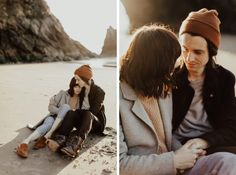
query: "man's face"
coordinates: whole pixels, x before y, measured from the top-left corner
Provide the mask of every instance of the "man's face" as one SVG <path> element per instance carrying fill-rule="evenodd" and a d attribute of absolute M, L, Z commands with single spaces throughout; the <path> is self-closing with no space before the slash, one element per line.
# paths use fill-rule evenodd
<path fill-rule="evenodd" d="M 76 84 L 77 84 L 81 87 L 85 86 L 85 82 L 77 75 L 74 76 L 76 80 Z"/>
<path fill-rule="evenodd" d="M 209 55 L 207 46 L 207 42 L 203 37 L 199 36 L 193 36 L 189 34 L 185 33 L 180 36 L 180 42 L 182 50 L 182 56 L 184 60 L 184 62 L 187 68 L 190 73 L 202 73 L 209 59 Z"/>

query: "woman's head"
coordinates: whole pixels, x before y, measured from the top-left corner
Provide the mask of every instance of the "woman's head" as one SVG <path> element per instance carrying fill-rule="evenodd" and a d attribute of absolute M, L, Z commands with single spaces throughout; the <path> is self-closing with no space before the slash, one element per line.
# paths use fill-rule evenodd
<path fill-rule="evenodd" d="M 68 94 L 69 92 L 70 96 L 79 95 L 83 92 L 85 88 L 83 86 L 81 83 L 77 83 L 76 79 L 73 77 L 70 82 L 69 87 Z"/>
<path fill-rule="evenodd" d="M 123 57 L 121 61 L 120 80 L 126 82 L 138 93 L 144 96 L 155 97 L 159 97 L 171 87 L 171 73 L 173 70 L 176 59 L 180 56 L 181 52 L 181 48 L 179 44 L 178 40 L 175 34 L 165 26 L 151 25 L 141 27 L 135 34 L 133 39 L 127 51 Z"/>
<path fill-rule="evenodd" d="M 83 65 L 81 66 L 75 70 L 74 74 L 75 76 L 75 78 L 78 84 L 80 81 L 82 84 L 83 82 L 86 83 L 88 86 L 91 79 L 92 79 L 93 73 L 91 67 L 88 65 Z"/>

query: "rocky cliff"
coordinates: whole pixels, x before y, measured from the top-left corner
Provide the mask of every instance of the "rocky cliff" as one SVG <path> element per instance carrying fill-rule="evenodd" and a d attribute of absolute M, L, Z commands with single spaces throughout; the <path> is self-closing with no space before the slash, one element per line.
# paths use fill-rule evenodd
<path fill-rule="evenodd" d="M 71 39 L 65 32 L 59 20 L 51 13 L 49 8 L 44 0 L 0 0 L 0 63 L 32 62 L 58 61 L 75 60 L 86 57 L 94 57 L 97 55 L 87 49 L 80 43 Z"/>
<path fill-rule="evenodd" d="M 198 1 L 180 0 L 176 1 L 170 0 L 121 0 L 121 1 L 125 8 L 130 20 L 130 32 L 139 27 L 143 25 L 156 22 L 161 23 L 167 24 L 176 30 L 177 32 L 179 28 L 183 19 L 185 19 L 190 11 L 194 11 L 198 10 L 202 8 L 212 9 L 216 9 L 219 13 L 219 17 L 221 21 L 221 32 L 227 33 L 236 34 L 236 19 L 235 21 L 236 15 L 236 0 L 229 0 L 225 1 L 219 0 L 196 0 Z"/>
<path fill-rule="evenodd" d="M 116 49 L 117 51 L 116 47 L 117 47 L 116 43 L 117 39 L 116 34 L 116 29 L 114 29 L 114 28 L 110 26 L 107 30 L 106 36 L 104 42 L 104 43 L 101 54 L 99 55 L 102 57 L 115 57 L 116 55 Z"/>

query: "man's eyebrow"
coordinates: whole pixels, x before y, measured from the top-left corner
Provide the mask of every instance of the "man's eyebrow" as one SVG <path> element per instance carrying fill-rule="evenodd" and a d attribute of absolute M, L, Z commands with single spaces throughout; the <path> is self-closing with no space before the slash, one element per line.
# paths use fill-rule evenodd
<path fill-rule="evenodd" d="M 200 49 L 193 49 L 193 51 L 202 52 L 204 52 L 204 50 Z M 188 49 L 185 45 L 182 45 L 183 48 Z"/>
<path fill-rule="evenodd" d="M 204 50 L 200 49 L 194 49 L 194 51 L 200 52 L 204 52 Z"/>

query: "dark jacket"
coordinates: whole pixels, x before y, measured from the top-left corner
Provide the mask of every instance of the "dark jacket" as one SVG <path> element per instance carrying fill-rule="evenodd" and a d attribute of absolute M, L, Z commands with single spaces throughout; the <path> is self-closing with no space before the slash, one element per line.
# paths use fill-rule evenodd
<path fill-rule="evenodd" d="M 103 132 L 105 128 L 106 122 L 105 109 L 103 103 L 105 96 L 105 92 L 98 86 L 92 81 L 89 94 L 88 95 L 90 107 L 89 111 L 93 113 L 98 119 L 101 123 L 101 127 L 99 131 L 97 132 Z"/>
<path fill-rule="evenodd" d="M 213 131 L 204 134 L 198 137 L 204 139 L 209 143 L 211 147 L 224 146 L 236 146 L 236 103 L 234 86 L 235 84 L 235 78 L 232 73 L 221 66 L 218 65 L 214 68 L 206 68 L 205 78 L 203 88 L 203 104 L 205 109 L 208 116 L 209 121 L 213 128 Z M 188 110 L 192 101 L 194 94 L 194 90 L 189 84 L 188 77 L 188 73 L 186 67 L 181 68 L 183 69 L 177 68 L 174 72 L 174 77 L 176 86 L 173 90 L 173 118 L 172 122 L 173 126 L 173 132 L 177 129 L 185 117 Z"/>

